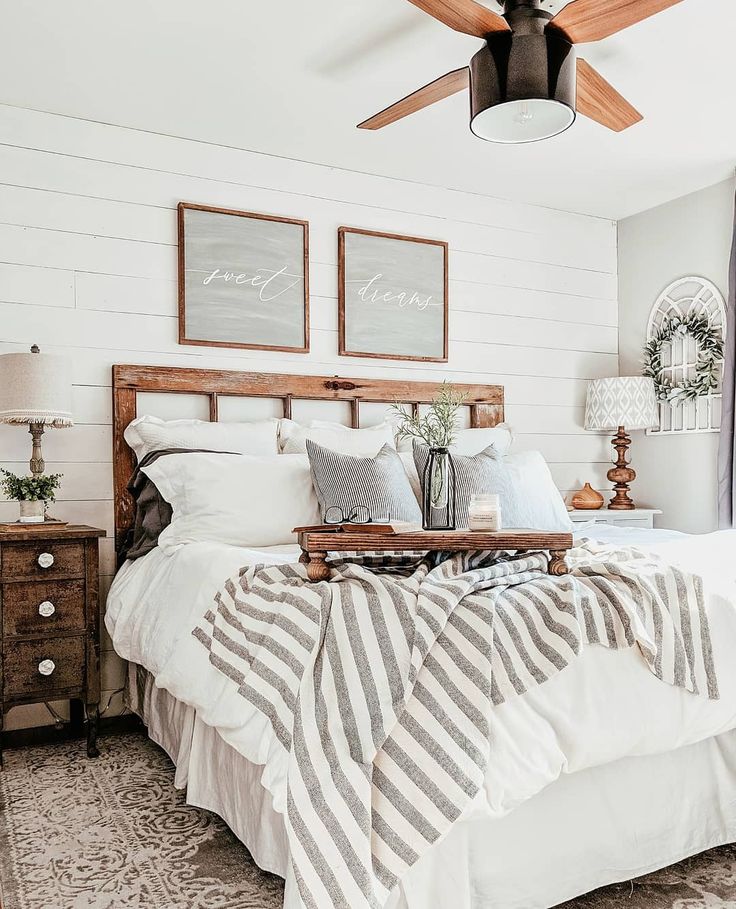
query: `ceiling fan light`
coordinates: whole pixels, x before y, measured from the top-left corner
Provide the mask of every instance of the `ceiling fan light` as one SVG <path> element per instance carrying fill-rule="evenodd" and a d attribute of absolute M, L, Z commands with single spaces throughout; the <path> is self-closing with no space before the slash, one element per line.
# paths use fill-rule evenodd
<path fill-rule="evenodd" d="M 543 140 L 562 133 L 572 125 L 575 120 L 575 111 L 564 103 L 547 99 L 528 99 L 508 102 L 492 106 L 481 111 L 471 120 L 470 126 L 473 133 L 482 139 L 503 144 L 518 144 Z"/>
<path fill-rule="evenodd" d="M 576 57 L 574 47 L 568 42 L 552 34 L 500 34 L 488 38 L 486 46 L 475 54 L 470 65 L 471 130 L 477 136 L 488 141 L 510 144 L 538 141 L 557 135 L 570 127 L 576 118 Z"/>

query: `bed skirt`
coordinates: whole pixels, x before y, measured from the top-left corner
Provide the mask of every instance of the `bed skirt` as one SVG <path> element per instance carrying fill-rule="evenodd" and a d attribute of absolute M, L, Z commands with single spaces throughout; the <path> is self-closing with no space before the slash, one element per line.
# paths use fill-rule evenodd
<path fill-rule="evenodd" d="M 411 869 L 386 909 L 435 909 L 439 905 L 452 905 L 454 909 L 545 909 L 606 884 L 634 878 L 719 845 L 736 841 L 736 730 L 666 754 L 625 759 L 564 777 L 502 819 L 491 816 L 483 805 L 473 809 Z M 187 789 L 187 803 L 218 813 L 246 846 L 259 866 L 285 878 L 288 865 L 288 849 L 282 817 L 273 810 L 269 793 L 259 782 L 262 769 L 246 760 L 197 717 L 195 711 L 155 685 L 152 674 L 129 663 L 127 700 L 131 709 L 144 719 L 150 738 L 167 752 L 176 766 L 175 786 Z"/>

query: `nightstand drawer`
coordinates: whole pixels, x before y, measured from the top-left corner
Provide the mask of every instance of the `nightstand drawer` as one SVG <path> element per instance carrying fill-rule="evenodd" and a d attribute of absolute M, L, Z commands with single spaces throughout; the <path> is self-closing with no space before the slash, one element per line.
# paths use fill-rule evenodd
<path fill-rule="evenodd" d="M 4 581 L 17 579 L 65 578 L 84 577 L 85 571 L 84 542 L 58 542 L 47 540 L 33 543 L 8 543 L 3 545 L 1 550 L 2 562 L 0 566 L 0 575 Z"/>
<path fill-rule="evenodd" d="M 17 642 L 5 641 L 3 662 L 4 676 L 4 697 L 27 697 L 35 695 L 49 695 L 71 689 L 82 689 L 85 678 L 85 637 L 71 637 Z"/>
<path fill-rule="evenodd" d="M 91 758 L 98 755 L 96 740 L 99 715 L 100 685 L 99 649 L 100 641 L 98 600 L 99 560 L 98 540 L 106 535 L 103 530 L 90 526 L 56 523 L 29 525 L 0 525 L 0 731 L 7 711 L 15 706 L 62 700 L 80 701 L 86 705 L 87 727 L 87 753 Z M 78 729 L 82 719 L 80 710 L 70 711 L 70 723 Z M 0 732 L 0 770 L 2 766 L 2 736 Z"/>
<path fill-rule="evenodd" d="M 573 523 L 578 525 L 583 524 L 605 525 L 625 528 L 652 529 L 654 525 L 654 517 L 663 514 L 659 509 L 638 508 L 626 510 L 616 510 L 603 508 L 598 510 L 572 510 L 569 515 Z"/>
<path fill-rule="evenodd" d="M 77 631 L 81 633 L 85 632 L 85 583 L 82 579 L 65 581 L 37 581 L 2 584 L 2 632 L 5 637 L 20 635 L 47 635 Z"/>

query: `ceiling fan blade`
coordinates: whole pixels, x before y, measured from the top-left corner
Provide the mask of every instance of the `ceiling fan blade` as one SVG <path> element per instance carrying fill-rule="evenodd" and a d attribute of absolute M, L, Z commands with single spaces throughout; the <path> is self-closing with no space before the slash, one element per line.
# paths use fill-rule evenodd
<path fill-rule="evenodd" d="M 509 31 L 510 27 L 504 18 L 473 0 L 409 0 L 413 4 L 444 24 L 457 31 L 476 37 L 483 38 L 492 33 L 502 31 Z"/>
<path fill-rule="evenodd" d="M 621 95 L 585 60 L 577 58 L 577 111 L 613 131 L 620 132 L 643 120 L 642 115 Z"/>
<path fill-rule="evenodd" d="M 359 129 L 377 130 L 461 91 L 469 86 L 469 70 L 467 66 L 447 74 L 428 84 L 358 125 Z"/>
<path fill-rule="evenodd" d="M 583 43 L 601 40 L 682 2 L 682 0 L 572 0 L 550 22 L 548 27 L 556 30 L 572 43 Z"/>

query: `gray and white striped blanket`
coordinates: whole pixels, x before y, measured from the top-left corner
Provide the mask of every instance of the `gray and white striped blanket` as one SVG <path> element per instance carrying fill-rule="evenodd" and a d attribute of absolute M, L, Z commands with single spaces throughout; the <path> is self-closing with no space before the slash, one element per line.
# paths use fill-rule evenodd
<path fill-rule="evenodd" d="M 330 582 L 308 583 L 303 565 L 246 568 L 228 581 L 193 634 L 208 649 L 210 662 L 238 684 L 239 693 L 267 717 L 288 759 L 286 823 L 298 903 L 310 909 L 381 907 L 404 872 L 461 816 L 482 785 L 488 759 L 492 706 L 542 683 L 567 666 L 590 643 L 617 649 L 637 645 L 650 670 L 663 681 L 712 698 L 719 697 L 700 580 L 633 550 L 611 553 L 584 546 L 570 554 L 574 574 L 561 578 L 548 577 L 543 553 L 514 557 L 492 553 L 436 554 L 407 565 L 390 558 L 372 563 L 338 561 Z"/>

